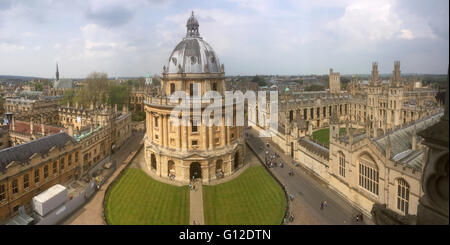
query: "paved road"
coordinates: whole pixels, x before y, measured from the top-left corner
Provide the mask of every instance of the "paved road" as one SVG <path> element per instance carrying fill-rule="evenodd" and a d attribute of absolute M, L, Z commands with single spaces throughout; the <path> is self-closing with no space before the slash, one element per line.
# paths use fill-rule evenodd
<path fill-rule="evenodd" d="M 88 203 L 64 220 L 62 224 L 67 225 L 104 225 L 105 223 L 102 216 L 103 214 L 103 201 L 106 189 L 122 170 L 125 166 L 124 163 L 131 153 L 138 150 L 139 144 L 143 137 L 143 133 L 136 133 L 131 136 L 122 146 L 118 151 L 111 156 L 111 159 L 117 161 L 117 168 L 113 175 L 108 179 L 94 195 Z"/>
<path fill-rule="evenodd" d="M 345 200 L 336 193 L 328 188 L 326 184 L 311 174 L 299 167 L 295 167 L 292 163 L 292 159 L 288 156 L 282 153 L 281 149 L 273 143 L 267 138 L 262 138 L 258 137 L 259 133 L 254 128 L 246 131 L 249 135 L 248 142 L 257 152 L 262 159 L 265 159 L 265 151 L 269 150 L 270 154 L 276 152 L 281 156 L 276 161 L 279 163 L 281 161 L 285 163 L 284 168 L 276 167 L 270 169 L 285 187 L 288 193 L 294 195 L 294 200 L 289 203 L 289 209 L 294 212 L 295 218 L 293 224 L 316 224 L 331 225 L 362 224 L 355 222 L 354 217 L 359 211 L 354 208 Z M 323 200 L 327 201 L 328 206 L 321 211 L 320 204 Z M 288 174 L 290 170 L 294 170 L 294 177 Z M 267 143 L 271 144 L 269 148 L 264 145 Z M 364 223 L 371 223 L 366 222 L 368 218 L 364 217 Z M 263 148 L 261 151 L 261 145 Z"/>

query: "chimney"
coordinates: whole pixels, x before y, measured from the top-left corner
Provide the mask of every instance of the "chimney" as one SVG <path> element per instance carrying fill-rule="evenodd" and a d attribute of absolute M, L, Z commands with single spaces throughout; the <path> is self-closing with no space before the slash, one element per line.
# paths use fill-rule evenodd
<path fill-rule="evenodd" d="M 123 112 L 124 114 L 128 113 L 128 106 L 129 105 L 125 104 L 123 106 Z"/>
<path fill-rule="evenodd" d="M 412 138 L 412 150 L 416 150 L 417 148 L 417 136 L 416 129 L 416 125 L 414 125 L 413 133 Z"/>
<path fill-rule="evenodd" d="M 79 109 L 77 108 L 79 108 L 78 100 L 75 104 L 75 108 Z"/>
<path fill-rule="evenodd" d="M 92 101 L 90 105 L 90 110 L 94 110 L 94 102 Z"/>
<path fill-rule="evenodd" d="M 42 135 L 45 136 L 45 124 L 43 123 L 41 123 L 41 127 Z"/>
<path fill-rule="evenodd" d="M 118 107 L 116 103 L 115 106 L 114 111 L 117 112 L 118 111 Z"/>
<path fill-rule="evenodd" d="M 34 123 L 32 117 L 30 120 L 30 134 L 33 135 L 34 133 Z"/>

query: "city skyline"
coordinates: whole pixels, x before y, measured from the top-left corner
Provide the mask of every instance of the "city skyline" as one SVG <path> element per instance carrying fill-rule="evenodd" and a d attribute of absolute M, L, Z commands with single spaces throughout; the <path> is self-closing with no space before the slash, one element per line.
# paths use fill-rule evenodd
<path fill-rule="evenodd" d="M 232 0 L 211 3 L 204 1 L 90 1 L 87 5 L 80 1 L 44 1 L 34 2 L 5 0 L 0 2 L 0 54 L 0 75 L 34 76 L 52 78 L 55 73 L 55 65 L 58 61 L 61 77 L 85 77 L 93 71 L 105 72 L 111 77 L 140 77 L 148 73 L 160 74 L 174 46 L 181 41 L 185 33 L 185 20 L 193 10 L 199 21 L 200 35 L 213 46 L 225 67 L 226 75 L 290 75 L 327 74 L 329 67 L 342 74 L 369 74 L 372 61 L 377 61 L 382 74 L 392 74 L 394 60 L 400 60 L 402 73 L 446 74 L 448 67 L 449 58 L 448 25 L 448 2 L 398 1 L 356 1 L 346 0 L 329 2 L 323 1 L 289 1 L 277 2 L 269 0 L 259 1 Z"/>

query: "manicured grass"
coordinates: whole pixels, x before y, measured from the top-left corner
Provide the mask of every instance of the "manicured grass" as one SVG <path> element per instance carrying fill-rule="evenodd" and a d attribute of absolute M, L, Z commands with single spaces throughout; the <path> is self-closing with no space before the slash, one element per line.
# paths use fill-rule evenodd
<path fill-rule="evenodd" d="M 117 225 L 189 225 L 189 191 L 187 186 L 179 187 L 159 182 L 153 179 L 140 169 L 128 168 L 123 174 L 117 182 L 111 187 L 106 196 L 105 207 L 105 215 L 108 224 Z"/>
<path fill-rule="evenodd" d="M 206 225 L 279 225 L 283 219 L 286 206 L 286 199 L 283 190 L 279 185 L 262 166 L 252 166 L 239 176 L 228 182 L 214 186 L 203 186 L 204 217 Z"/>
<path fill-rule="evenodd" d="M 313 139 L 324 145 L 329 146 L 329 135 L 330 133 L 329 128 L 325 128 L 325 129 L 318 130 L 313 132 Z M 342 134 L 346 132 L 346 128 L 340 128 L 340 133 Z"/>

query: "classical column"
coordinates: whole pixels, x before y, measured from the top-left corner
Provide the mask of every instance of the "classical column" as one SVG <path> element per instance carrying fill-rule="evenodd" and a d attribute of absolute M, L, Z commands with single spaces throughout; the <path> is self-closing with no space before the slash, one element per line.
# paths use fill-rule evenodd
<path fill-rule="evenodd" d="M 176 126 L 176 145 L 177 149 L 179 149 L 180 150 L 182 146 L 181 145 L 181 124 L 180 119 L 177 119 L 179 123 L 179 126 Z"/>
<path fill-rule="evenodd" d="M 230 144 L 231 142 L 230 137 L 231 139 L 230 134 L 230 126 L 227 126 L 225 127 L 226 131 L 227 144 Z"/>
<path fill-rule="evenodd" d="M 159 135 L 159 140 L 161 147 L 163 144 L 163 134 L 162 115 L 159 115 L 158 119 Z"/>
<path fill-rule="evenodd" d="M 222 117 L 222 124 L 223 122 L 221 130 L 222 144 L 224 146 L 226 146 L 226 134 L 225 129 L 226 131 L 225 122 L 225 117 Z"/>
<path fill-rule="evenodd" d="M 213 126 L 211 122 L 211 126 L 210 124 L 208 128 L 209 130 L 209 149 L 211 150 L 213 149 L 214 139 Z"/>
<path fill-rule="evenodd" d="M 183 125 L 184 135 L 184 136 L 182 140 L 183 144 L 183 151 L 186 151 L 188 147 L 188 129 L 189 131 L 188 124 L 189 126 L 188 122 L 184 121 L 185 125 L 184 127 Z"/>
<path fill-rule="evenodd" d="M 165 135 L 164 133 L 165 137 L 165 146 L 168 147 L 169 147 L 169 122 L 168 118 L 169 120 L 169 115 L 164 115 Z"/>
<path fill-rule="evenodd" d="M 207 125 L 202 123 L 201 126 L 202 132 L 203 146 L 205 150 L 208 149 L 207 130 Z"/>

